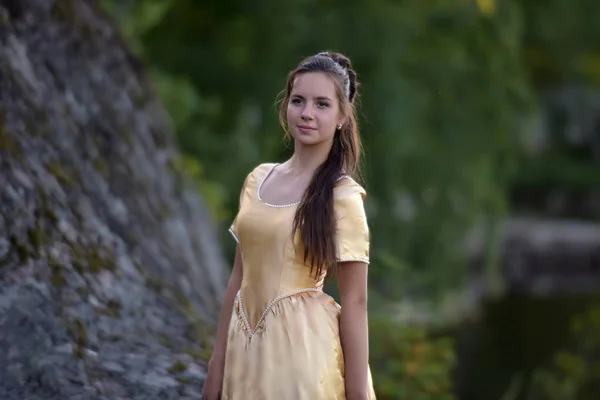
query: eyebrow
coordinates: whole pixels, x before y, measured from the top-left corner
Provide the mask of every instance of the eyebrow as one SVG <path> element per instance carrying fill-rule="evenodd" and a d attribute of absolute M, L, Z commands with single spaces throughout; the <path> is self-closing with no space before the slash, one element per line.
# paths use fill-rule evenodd
<path fill-rule="evenodd" d="M 318 96 L 314 99 L 319 100 L 324 100 L 331 101 L 333 100 L 328 97 L 324 96 Z M 291 97 L 295 97 L 304 99 L 304 96 L 297 94 L 292 94 Z"/>

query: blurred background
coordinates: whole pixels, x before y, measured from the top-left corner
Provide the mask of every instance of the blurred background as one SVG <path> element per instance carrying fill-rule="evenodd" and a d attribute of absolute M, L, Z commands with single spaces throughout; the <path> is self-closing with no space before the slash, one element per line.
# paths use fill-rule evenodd
<path fill-rule="evenodd" d="M 283 89 L 287 74 L 303 57 L 328 49 L 349 55 L 360 79 L 360 121 L 366 154 L 363 182 L 369 194 L 366 203 L 372 234 L 370 277 L 371 361 L 378 398 L 421 400 L 600 400 L 600 60 L 600 2 L 592 0 L 293 0 L 106 0 L 103 4 L 120 28 L 132 49 L 143 61 L 159 97 L 171 116 L 183 155 L 176 167 L 191 173 L 218 226 L 221 242 L 231 265 L 235 244 L 226 231 L 236 212 L 240 187 L 247 173 L 259 163 L 282 161 L 289 156 L 277 118 L 276 94 Z"/>

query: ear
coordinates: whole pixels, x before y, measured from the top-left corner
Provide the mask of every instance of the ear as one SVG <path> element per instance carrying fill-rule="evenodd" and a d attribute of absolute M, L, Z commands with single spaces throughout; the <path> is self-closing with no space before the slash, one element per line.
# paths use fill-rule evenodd
<path fill-rule="evenodd" d="M 340 111 L 340 115 L 337 122 L 337 126 L 341 125 L 342 126 L 346 123 L 348 119 L 347 114 L 348 113 L 344 113 L 341 109 Z"/>

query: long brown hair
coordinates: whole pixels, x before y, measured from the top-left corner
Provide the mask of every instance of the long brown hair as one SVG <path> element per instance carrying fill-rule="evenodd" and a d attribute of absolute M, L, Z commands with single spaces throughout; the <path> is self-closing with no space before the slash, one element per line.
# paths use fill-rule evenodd
<path fill-rule="evenodd" d="M 304 253 L 304 261 L 309 263 L 317 279 L 325 272 L 328 278 L 335 270 L 337 254 L 336 237 L 336 223 L 334 211 L 334 185 L 344 175 L 352 176 L 358 173 L 360 168 L 361 145 L 356 115 L 355 101 L 358 87 L 357 77 L 349 59 L 341 53 L 323 52 L 307 58 L 300 63 L 298 67 L 289 73 L 286 88 L 281 94 L 283 98 L 279 112 L 279 120 L 288 138 L 291 136 L 287 126 L 287 109 L 295 79 L 300 74 L 311 72 L 321 72 L 327 74 L 335 82 L 340 108 L 347 119 L 341 128 L 336 130 L 332 146 L 327 158 L 316 171 L 297 209 L 293 223 L 293 237 L 298 231 L 302 241 Z"/>

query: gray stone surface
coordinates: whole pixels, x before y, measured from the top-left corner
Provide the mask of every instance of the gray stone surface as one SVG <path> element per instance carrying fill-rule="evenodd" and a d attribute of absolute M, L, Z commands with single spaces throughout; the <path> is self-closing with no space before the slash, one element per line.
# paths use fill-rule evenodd
<path fill-rule="evenodd" d="M 179 155 L 166 114 L 154 95 L 139 64 L 95 1 L 73 0 L 0 0 L 0 350 L 0 399 L 199 399 L 205 371 L 204 364 L 225 283 L 225 267 L 205 205 L 193 187 L 174 166 Z"/>

